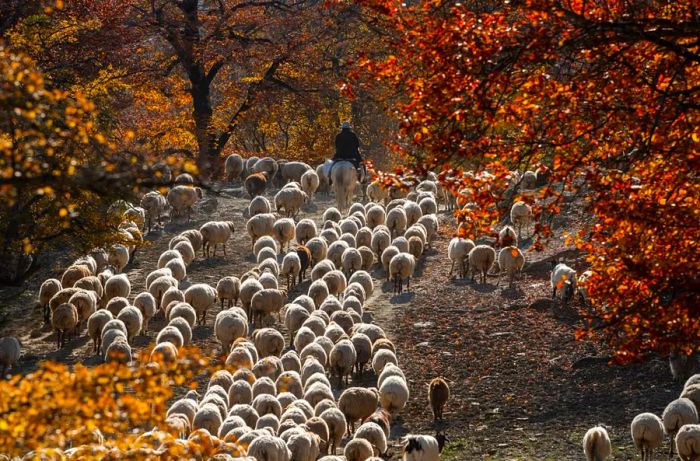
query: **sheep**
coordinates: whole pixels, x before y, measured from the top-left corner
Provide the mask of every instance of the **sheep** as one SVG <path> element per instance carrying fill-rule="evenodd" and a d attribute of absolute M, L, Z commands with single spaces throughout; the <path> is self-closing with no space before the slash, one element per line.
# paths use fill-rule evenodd
<path fill-rule="evenodd" d="M 280 438 L 269 435 L 262 435 L 262 436 L 255 438 L 248 447 L 247 453 L 248 457 L 263 461 L 290 461 L 292 458 L 292 454 L 284 441 Z"/>
<path fill-rule="evenodd" d="M 288 218 L 296 217 L 303 204 L 305 204 L 308 200 L 307 194 L 301 190 L 291 187 L 286 187 L 279 190 L 275 196 L 274 199 L 276 210 L 278 214 L 282 215 L 282 210 L 284 210 L 284 215 Z"/>
<path fill-rule="evenodd" d="M 469 267 L 472 273 L 472 280 L 473 282 L 478 271 L 481 275 L 481 283 L 486 284 L 486 275 L 496 259 L 496 253 L 494 249 L 487 245 L 477 245 L 469 251 L 468 255 Z"/>
<path fill-rule="evenodd" d="M 550 284 L 552 288 L 552 299 L 559 297 L 565 304 L 573 297 L 577 283 L 577 278 L 576 271 L 563 263 L 557 264 L 555 260 L 552 263 L 554 267 L 550 276 Z"/>
<path fill-rule="evenodd" d="M 435 198 L 431 197 L 426 197 L 421 199 L 418 203 L 419 207 L 422 211 L 422 215 L 436 214 L 438 211 L 438 206 Z"/>
<path fill-rule="evenodd" d="M 141 332 L 143 321 L 143 317 L 139 309 L 133 306 L 127 306 L 119 312 L 117 318 L 123 322 L 127 329 L 127 339 L 129 344 L 133 344 L 133 338 Z"/>
<path fill-rule="evenodd" d="M 353 248 L 346 248 L 343 252 L 341 256 L 341 266 L 346 275 L 349 276 L 353 274 L 354 272 L 362 269 L 362 261 L 363 263 L 362 255 L 357 249 Z"/>
<path fill-rule="evenodd" d="M 88 336 L 93 340 L 93 351 L 96 355 L 100 349 L 101 343 L 101 336 L 103 328 L 108 322 L 114 318 L 109 310 L 101 309 L 96 311 L 88 318 L 87 327 Z"/>
<path fill-rule="evenodd" d="M 376 388 L 372 388 L 351 387 L 344 390 L 338 401 L 338 408 L 342 413 L 348 425 L 349 435 L 354 434 L 354 423 L 358 420 L 363 420 L 371 415 L 377 407 L 379 403 L 379 395 Z"/>
<path fill-rule="evenodd" d="M 247 221 L 246 228 L 248 233 L 251 238 L 251 249 L 253 249 L 256 242 L 260 237 L 267 235 L 273 235 L 273 227 L 275 223 L 275 218 L 273 214 L 269 213 L 263 213 L 252 217 Z"/>
<path fill-rule="evenodd" d="M 675 437 L 675 444 L 677 452 L 681 461 L 694 461 L 699 459 L 700 455 L 700 425 L 696 424 L 688 424 L 681 427 Z"/>
<path fill-rule="evenodd" d="M 387 441 L 386 436 L 382 428 L 377 424 L 373 422 L 365 422 L 355 431 L 354 439 L 366 439 L 373 447 L 375 455 L 380 455 L 385 453 L 387 449 Z"/>
<path fill-rule="evenodd" d="M 388 232 L 380 231 L 376 230 L 380 228 L 375 228 L 375 232 L 374 230 L 371 241 L 371 248 L 378 258 L 380 258 L 384 250 L 391 245 L 391 237 Z"/>
<path fill-rule="evenodd" d="M 346 278 L 342 272 L 338 270 L 332 270 L 324 275 L 322 279 L 326 284 L 328 288 L 329 294 L 333 295 L 337 297 L 344 291 L 347 285 Z"/>
<path fill-rule="evenodd" d="M 276 399 L 274 395 L 266 394 L 262 393 L 255 397 L 251 405 L 259 415 L 274 414 L 278 419 L 281 415 L 281 406 Z M 274 390 L 274 385 L 272 385 L 272 389 Z"/>
<path fill-rule="evenodd" d="M 263 271 L 258 279 L 259 283 L 263 286 L 264 289 L 278 289 L 279 287 L 278 283 L 277 278 L 271 271 L 267 270 L 268 271 Z"/>
<path fill-rule="evenodd" d="M 168 262 L 174 259 L 182 259 L 182 254 L 176 250 L 173 249 L 162 252 L 159 257 L 157 265 L 159 269 L 165 268 Z M 172 276 L 172 270 L 170 274 Z"/>
<path fill-rule="evenodd" d="M 669 403 L 664 410 L 662 416 L 662 420 L 665 432 L 673 439 L 682 426 L 689 424 L 698 424 L 699 419 L 697 410 L 694 403 L 690 400 L 686 398 L 679 398 Z M 673 445 L 671 447 L 671 454 L 672 456 Z"/>
<path fill-rule="evenodd" d="M 168 362 L 173 362 L 177 359 L 178 355 L 177 348 L 172 343 L 166 342 L 161 342 L 163 343 L 156 344 L 154 348 L 153 348 L 149 357 L 149 362 L 159 361 Z"/>
<path fill-rule="evenodd" d="M 289 161 L 279 166 L 279 174 L 282 184 L 286 184 L 292 181 L 299 183 L 303 185 L 302 179 L 306 173 L 313 172 L 315 171 L 306 163 L 297 161 Z"/>
<path fill-rule="evenodd" d="M 434 420 L 443 419 L 443 413 L 444 407 L 450 395 L 449 387 L 446 381 L 441 377 L 435 377 L 429 384 L 428 399 L 434 416 Z"/>
<path fill-rule="evenodd" d="M 228 181 L 232 181 L 236 178 L 240 177 L 243 171 L 244 165 L 243 159 L 240 155 L 236 154 L 231 154 L 226 157 L 224 167 L 225 173 L 225 177 Z"/>
<path fill-rule="evenodd" d="M 174 327 L 179 331 L 182 336 L 183 341 L 183 345 L 189 345 L 192 339 L 192 332 L 191 325 L 188 319 L 179 316 L 171 318 L 167 326 Z"/>
<path fill-rule="evenodd" d="M 258 325 L 263 316 L 278 313 L 278 320 L 281 321 L 281 316 L 280 311 L 285 303 L 287 294 L 286 290 L 272 289 L 261 289 L 252 296 L 250 305 L 251 307 L 251 317 L 250 319 L 254 325 Z"/>
<path fill-rule="evenodd" d="M 308 357 L 313 357 L 317 359 L 319 363 L 323 365 L 327 364 L 328 359 L 328 355 L 323 347 L 317 342 L 318 338 L 323 337 L 319 335 L 313 343 L 309 344 L 302 349 L 300 353 L 300 359 L 303 364 Z"/>
<path fill-rule="evenodd" d="M 60 281 L 56 279 L 51 278 L 44 281 L 41 286 L 39 292 L 39 302 L 43 309 L 44 320 L 47 324 L 49 320 L 50 309 L 49 311 L 49 302 L 53 296 L 57 294 L 63 288 Z"/>
<path fill-rule="evenodd" d="M 184 231 L 179 235 L 188 239 L 195 253 L 200 249 L 203 248 L 203 237 L 200 231 L 196 229 L 191 229 Z"/>
<path fill-rule="evenodd" d="M 327 255 L 327 259 L 331 261 L 337 270 L 342 267 L 342 254 L 351 246 L 348 243 L 342 240 L 338 240 L 330 244 L 328 248 Z"/>
<path fill-rule="evenodd" d="M 311 253 L 312 261 L 312 267 L 319 263 L 321 261 L 325 259 L 328 251 L 328 246 L 324 239 L 319 237 L 315 237 L 306 241 L 305 245 Z"/>
<path fill-rule="evenodd" d="M 253 278 L 250 278 L 243 281 L 241 285 L 240 294 L 240 298 L 242 306 L 248 318 L 251 319 L 251 310 L 250 312 L 252 297 L 258 292 L 263 290 L 263 286 L 258 280 Z"/>
<path fill-rule="evenodd" d="M 311 272 L 311 278 L 312 282 L 319 280 L 325 275 L 329 272 L 335 270 L 335 266 L 332 261 L 328 259 L 324 259 L 315 265 Z"/>
<path fill-rule="evenodd" d="M 223 252 L 226 256 L 226 243 L 234 233 L 235 230 L 234 223 L 230 221 L 210 221 L 201 226 L 199 230 L 203 238 L 203 249 L 205 257 L 209 258 L 209 252 L 211 244 L 214 244 L 213 256 L 217 255 L 216 254 L 217 245 L 221 244 L 223 247 Z"/>
<path fill-rule="evenodd" d="M 319 416 L 327 425 L 329 433 L 328 440 L 329 440 L 328 447 L 331 453 L 335 453 L 335 452 L 347 430 L 347 424 L 345 416 L 338 408 L 330 408 L 323 411 Z"/>
<path fill-rule="evenodd" d="M 371 457 L 374 452 L 372 446 L 369 441 L 359 438 L 361 439 L 352 439 L 345 445 L 344 452 L 345 461 L 364 461 Z"/>
<path fill-rule="evenodd" d="M 155 298 L 157 304 L 159 306 L 165 292 L 169 289 L 178 286 L 178 281 L 171 276 L 160 276 L 153 281 L 149 286 L 148 290 L 151 295 Z"/>
<path fill-rule="evenodd" d="M 267 198 L 263 196 L 257 196 L 252 199 L 249 204 L 248 209 L 248 217 L 252 217 L 260 214 L 264 214 L 271 213 L 271 205 Z"/>
<path fill-rule="evenodd" d="M 531 207 L 522 201 L 518 201 L 512 205 L 510 212 L 510 218 L 512 223 L 517 229 L 518 240 L 522 238 L 522 227 L 528 228 L 533 215 Z"/>
<path fill-rule="evenodd" d="M 183 302 L 177 302 L 168 306 L 165 313 L 167 320 L 171 321 L 176 318 L 182 318 L 186 320 L 188 324 L 191 328 L 196 324 L 197 318 L 197 314 L 194 308 L 190 304 Z"/>
<path fill-rule="evenodd" d="M 388 349 L 377 349 L 373 347 L 372 356 L 372 367 L 376 375 L 379 376 L 382 372 L 385 366 L 390 363 L 397 365 L 398 362 L 394 352 Z"/>
<path fill-rule="evenodd" d="M 418 225 L 422 225 L 426 231 L 426 240 L 425 245 L 431 247 L 433 239 L 438 234 L 439 226 L 436 214 L 429 214 L 421 217 L 417 222 Z"/>
<path fill-rule="evenodd" d="M 653 451 L 662 444 L 664 435 L 664 427 L 661 419 L 653 413 L 641 413 L 634 418 L 631 424 L 631 435 L 635 446 L 641 453 L 643 461 L 647 461 L 652 459 Z"/>
<path fill-rule="evenodd" d="M 204 403 L 199 406 L 195 415 L 192 425 L 193 430 L 200 429 L 205 429 L 212 434 L 218 434 L 219 429 L 223 421 L 219 408 L 213 403 Z"/>
<path fill-rule="evenodd" d="M 273 226 L 273 230 L 272 234 L 276 240 L 280 243 L 280 251 L 286 245 L 288 251 L 289 247 L 289 242 L 294 238 L 295 228 L 294 221 L 289 218 L 282 218 L 274 222 Z"/>
<path fill-rule="evenodd" d="M 410 279 L 415 269 L 416 262 L 414 256 L 408 253 L 399 253 L 391 258 L 389 265 L 389 272 L 390 278 L 394 280 L 394 292 L 400 295 L 403 291 L 403 280 L 406 279 L 406 291 L 410 290 Z"/>
<path fill-rule="evenodd" d="M 109 300 L 116 297 L 121 297 L 128 298 L 131 291 L 131 286 L 128 277 L 124 274 L 118 274 L 109 278 L 105 284 L 104 290 L 105 294 L 104 299 L 108 301 Z"/>
<path fill-rule="evenodd" d="M 291 453 L 291 459 L 297 461 L 316 461 L 316 460 L 320 454 L 320 437 L 310 432 L 293 433 L 287 442 L 287 446 Z"/>
<path fill-rule="evenodd" d="M 14 337 L 2 337 L 0 340 L 0 364 L 2 368 L 0 375 L 0 379 L 3 379 L 6 375 L 7 371 L 18 363 L 21 353 L 21 345 L 18 339 Z"/>
<path fill-rule="evenodd" d="M 295 229 L 295 239 L 299 244 L 304 245 L 308 241 L 313 238 L 317 236 L 317 229 L 316 225 L 313 220 L 305 218 L 301 220 L 296 224 Z"/>
<path fill-rule="evenodd" d="M 184 239 L 176 244 L 172 249 L 180 253 L 184 262 L 187 266 L 191 264 L 194 260 L 196 258 L 196 254 L 194 248 L 188 239 Z"/>
<path fill-rule="evenodd" d="M 359 231 L 355 235 L 355 240 L 356 244 L 355 247 L 358 248 L 363 246 L 370 247 L 371 243 L 372 235 L 373 235 L 372 230 L 368 227 L 363 227 L 357 230 Z"/>
<path fill-rule="evenodd" d="M 606 429 L 601 426 L 596 426 L 587 431 L 583 438 L 583 450 L 587 461 L 605 461 L 610 456 L 611 450 L 611 443 Z"/>
<path fill-rule="evenodd" d="M 331 376 L 338 375 L 338 386 L 342 387 L 343 376 L 347 386 L 349 383 L 349 376 L 352 372 L 357 361 L 357 354 L 353 342 L 347 339 L 344 339 L 339 341 L 334 345 L 329 357 Z"/>
<path fill-rule="evenodd" d="M 104 359 L 106 362 L 129 363 L 132 359 L 132 352 L 126 338 L 122 336 L 117 336 L 109 345 L 106 350 L 104 355 Z"/>
<path fill-rule="evenodd" d="M 227 310 L 222 310 L 217 314 L 214 325 L 215 336 L 222 345 L 222 354 L 228 353 L 231 347 L 231 345 L 236 339 L 247 336 L 248 328 L 247 319 L 239 315 L 235 311 Z"/>
<path fill-rule="evenodd" d="M 289 290 L 295 286 L 297 281 L 297 275 L 301 280 L 301 262 L 297 252 L 289 252 L 284 256 L 280 272 L 280 276 L 286 276 L 287 286 L 287 290 Z"/>
<path fill-rule="evenodd" d="M 68 302 L 77 308 L 79 320 L 79 326 L 84 325 L 91 314 L 95 312 L 97 305 L 97 297 L 93 291 L 81 291 L 72 295 Z"/>
<path fill-rule="evenodd" d="M 498 278 L 497 287 L 500 283 L 500 279 L 505 272 L 509 277 L 509 287 L 513 286 L 516 273 L 520 272 L 524 266 L 525 260 L 523 253 L 515 246 L 508 246 L 501 249 L 498 254 L 498 265 L 500 269 L 499 280 Z"/>
<path fill-rule="evenodd" d="M 244 182 L 244 186 L 251 199 L 264 194 L 267 186 L 268 175 L 264 171 L 259 173 L 253 173 L 247 176 Z"/>
<path fill-rule="evenodd" d="M 375 180 L 370 183 L 367 187 L 366 193 L 368 198 L 371 202 L 382 202 L 387 203 L 389 196 L 389 189 L 383 188 L 379 180 Z"/>
<path fill-rule="evenodd" d="M 316 172 L 312 170 L 308 170 L 301 175 L 300 181 L 303 192 L 307 195 L 310 201 L 313 200 L 315 193 L 319 187 L 320 183 L 320 179 Z"/>
<path fill-rule="evenodd" d="M 215 304 L 217 293 L 215 289 L 209 285 L 200 283 L 201 284 L 194 284 L 187 288 L 184 294 L 185 296 L 185 301 L 192 306 L 197 313 L 198 319 L 200 325 L 206 323 L 206 314 L 208 309 Z"/>
<path fill-rule="evenodd" d="M 231 276 L 227 276 L 220 279 L 217 283 L 216 289 L 217 295 L 221 302 L 221 309 L 224 309 L 224 301 L 227 300 L 227 307 L 229 308 L 236 305 L 240 294 L 241 284 L 240 280 L 236 277 Z"/>
<path fill-rule="evenodd" d="M 186 211 L 187 215 L 187 222 L 189 222 L 191 218 L 192 207 L 198 200 L 203 198 L 202 191 L 200 188 L 189 185 L 179 185 L 172 188 L 168 193 L 166 197 L 167 201 L 173 210 L 173 217 L 181 217 Z"/>
<path fill-rule="evenodd" d="M 499 231 L 498 240 L 497 238 L 496 246 L 501 248 L 509 246 L 518 246 L 518 238 L 515 231 L 512 227 L 507 225 Z"/>
<path fill-rule="evenodd" d="M 234 381 L 229 389 L 229 403 L 232 407 L 239 404 L 249 405 L 252 401 L 252 387 L 247 381 L 243 380 Z"/>
<path fill-rule="evenodd" d="M 129 262 L 129 249 L 125 246 L 121 244 L 116 244 L 111 246 L 108 255 L 108 259 L 109 265 L 113 267 L 116 273 L 120 273 Z"/>
<path fill-rule="evenodd" d="M 580 297 L 581 301 L 584 305 L 590 305 L 590 301 L 586 284 L 593 275 L 593 271 L 589 270 L 585 270 L 580 276 L 577 276 L 577 286 L 576 291 Z"/>
<path fill-rule="evenodd" d="M 166 263 L 165 267 L 171 270 L 172 275 L 176 280 L 181 281 L 185 279 L 187 275 L 186 266 L 185 261 L 181 258 L 176 258 L 171 260 Z"/>
<path fill-rule="evenodd" d="M 53 310 L 51 318 L 51 323 L 53 328 L 57 333 L 57 349 L 62 348 L 66 341 L 67 335 L 73 331 L 78 324 L 79 319 L 77 310 L 74 305 L 67 303 L 62 303 Z"/>
<path fill-rule="evenodd" d="M 403 253 L 407 253 L 408 251 L 408 243 L 407 239 L 402 236 L 401 236 L 394 238 L 391 244 L 399 249 L 399 251 Z"/>
<path fill-rule="evenodd" d="M 72 265 L 67 268 L 62 275 L 61 284 L 62 287 L 73 287 L 76 282 L 81 279 L 89 276 L 93 275 L 92 269 L 86 265 L 81 264 L 79 265 Z"/>
<path fill-rule="evenodd" d="M 263 249 L 267 249 L 272 250 L 273 253 L 271 257 L 276 258 L 276 255 L 279 250 L 276 240 L 270 235 L 264 235 L 259 237 L 256 241 L 253 246 L 253 252 L 258 260 L 259 261 L 263 261 L 259 257 L 260 253 Z"/>
<path fill-rule="evenodd" d="M 158 191 L 152 191 L 147 193 L 141 198 L 140 205 L 145 211 L 146 219 L 146 229 L 150 232 L 153 226 L 153 221 L 156 220 L 158 225 L 162 225 L 161 216 L 162 218 L 163 213 L 167 206 L 166 198 Z"/>
<path fill-rule="evenodd" d="M 337 230 L 333 228 L 325 228 L 320 232 L 319 237 L 321 238 L 325 241 L 327 245 L 329 245 L 339 239 L 339 234 Z"/>
<path fill-rule="evenodd" d="M 435 437 L 423 435 L 415 435 L 407 434 L 403 440 L 403 461 L 439 461 L 440 454 L 444 446 L 444 442 L 448 439 L 443 435 L 439 435 Z"/>
<path fill-rule="evenodd" d="M 403 208 L 394 208 L 387 213 L 386 220 L 386 225 L 390 231 L 391 238 L 403 234 L 408 224 L 407 217 L 405 212 Z"/>
<path fill-rule="evenodd" d="M 294 337 L 303 324 L 309 317 L 309 312 L 302 306 L 295 304 L 288 304 L 285 313 L 285 325 L 289 333 L 290 343 L 292 345 Z"/>

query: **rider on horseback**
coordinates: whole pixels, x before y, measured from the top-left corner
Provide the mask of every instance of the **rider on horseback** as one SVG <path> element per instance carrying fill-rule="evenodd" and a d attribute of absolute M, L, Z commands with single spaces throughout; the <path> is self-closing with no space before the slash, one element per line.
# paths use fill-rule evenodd
<path fill-rule="evenodd" d="M 341 132 L 336 135 L 335 142 L 336 151 L 334 156 L 328 164 L 326 173 L 330 184 L 331 178 L 331 171 L 335 162 L 348 161 L 354 165 L 358 172 L 358 178 L 362 178 L 363 159 L 359 151 L 359 140 L 355 133 L 351 130 L 351 126 L 348 121 L 344 121 L 341 126 Z"/>

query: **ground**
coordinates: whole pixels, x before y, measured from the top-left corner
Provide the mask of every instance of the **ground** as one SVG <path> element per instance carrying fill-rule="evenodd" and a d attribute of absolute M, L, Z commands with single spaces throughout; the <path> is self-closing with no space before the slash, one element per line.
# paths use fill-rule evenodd
<path fill-rule="evenodd" d="M 376 291 L 366 304 L 367 317 L 382 326 L 396 344 L 399 362 L 407 377 L 412 398 L 392 428 L 391 458 L 399 459 L 401 436 L 407 433 L 435 433 L 439 428 L 451 439 L 442 460 L 582 460 L 581 439 L 587 428 L 601 422 L 609 428 L 615 460 L 635 459 L 628 425 L 635 415 L 648 410 L 660 415 L 666 404 L 679 394 L 682 384 L 672 381 L 667 365 L 662 359 L 627 367 L 607 365 L 608 350 L 603 344 L 574 340 L 574 332 L 580 325 L 578 300 L 567 306 L 549 301 L 549 259 L 564 256 L 575 269 L 585 269 L 584 259 L 556 237 L 543 253 L 526 251 L 530 241 L 525 238 L 520 245 L 526 252 L 527 264 L 513 289 L 503 279 L 497 287 L 497 277 L 491 275 L 485 285 L 448 277 L 450 264 L 445 252 L 455 226 L 452 217 L 441 211 L 441 233 L 422 258 L 408 293 L 395 296 L 380 267 L 374 271 Z M 248 201 L 238 189 L 225 184 L 216 199 L 207 199 L 197 207 L 192 223 L 171 223 L 147 236 L 148 244 L 139 250 L 126 270 L 132 283 L 132 297 L 143 290 L 146 275 L 156 267 L 158 255 L 167 248 L 169 239 L 184 229 L 197 227 L 209 220 L 230 220 L 236 224 L 236 234 L 226 253 L 207 260 L 199 257 L 188 269 L 187 283 L 214 283 L 224 275 L 239 275 L 254 266 L 243 213 Z M 59 276 L 68 260 L 61 259 L 32 278 L 24 291 L 0 290 L 2 302 L 0 336 L 16 335 L 23 343 L 23 359 L 13 373 L 27 373 L 41 360 L 98 363 L 84 334 L 57 352 L 53 333 L 41 324 L 41 311 L 35 303 L 39 285 L 46 277 Z M 451 394 L 443 421 L 434 423 L 427 401 L 427 384 L 434 376 L 443 376 L 450 382 Z M 194 329 L 194 343 L 205 351 L 219 354 L 220 346 L 213 335 L 212 324 L 218 308 L 208 314 L 207 324 Z M 323 211 L 333 203 L 328 197 L 321 196 L 302 213 L 319 221 Z M 575 227 L 582 217 L 571 213 L 555 220 L 556 235 Z M 150 332 L 136 339 L 137 350 L 152 344 L 164 321 L 153 320 Z M 307 289 L 307 281 L 292 291 L 290 300 Z M 361 385 L 373 385 L 375 377 L 370 373 L 362 379 Z"/>

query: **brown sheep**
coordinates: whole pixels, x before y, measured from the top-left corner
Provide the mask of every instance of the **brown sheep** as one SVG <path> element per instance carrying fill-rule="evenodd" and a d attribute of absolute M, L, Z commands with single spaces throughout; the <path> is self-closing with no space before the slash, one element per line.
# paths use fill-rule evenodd
<path fill-rule="evenodd" d="M 443 419 L 443 411 L 446 403 L 449 398 L 450 392 L 447 382 L 441 377 L 436 377 L 429 383 L 429 400 L 432 410 L 434 416 L 434 420 Z"/>
<path fill-rule="evenodd" d="M 295 250 L 299 258 L 301 264 L 301 268 L 299 272 L 299 278 L 298 283 L 301 284 L 304 278 L 305 272 L 312 264 L 312 256 L 311 252 L 309 248 L 305 246 L 298 246 Z"/>
<path fill-rule="evenodd" d="M 377 408 L 373 414 L 363 420 L 362 423 L 372 422 L 378 425 L 383 431 L 388 440 L 389 437 L 391 421 L 391 414 L 382 408 Z"/>
<path fill-rule="evenodd" d="M 251 198 L 264 194 L 267 184 L 267 175 L 264 171 L 260 173 L 253 173 L 247 177 L 244 183 L 246 190 Z"/>
<path fill-rule="evenodd" d="M 341 395 L 338 401 L 338 409 L 344 414 L 347 424 L 348 434 L 352 435 L 355 429 L 354 425 L 357 420 L 362 420 L 372 415 L 379 403 L 379 395 L 376 388 L 351 387 L 346 389 Z"/>

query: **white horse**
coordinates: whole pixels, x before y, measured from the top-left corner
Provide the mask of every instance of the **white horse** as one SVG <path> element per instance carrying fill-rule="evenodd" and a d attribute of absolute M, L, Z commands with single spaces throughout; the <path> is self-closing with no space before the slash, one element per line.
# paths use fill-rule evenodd
<path fill-rule="evenodd" d="M 357 172 L 353 164 L 347 161 L 339 161 L 334 164 L 331 171 L 332 184 L 332 188 L 335 194 L 338 209 L 343 212 L 349 209 L 357 182 Z"/>

